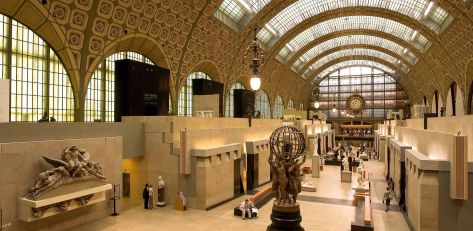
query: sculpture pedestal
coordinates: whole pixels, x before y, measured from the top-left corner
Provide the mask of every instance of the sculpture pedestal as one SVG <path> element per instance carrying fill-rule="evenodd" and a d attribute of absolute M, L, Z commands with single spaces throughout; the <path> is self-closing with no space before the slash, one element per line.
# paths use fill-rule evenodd
<path fill-rule="evenodd" d="M 320 156 L 316 154 L 312 156 L 312 177 L 319 178 L 320 176 Z"/>
<path fill-rule="evenodd" d="M 345 182 L 350 183 L 352 182 L 352 172 L 348 171 L 342 171 L 341 174 L 341 182 Z"/>
<path fill-rule="evenodd" d="M 299 204 L 297 203 L 292 206 L 278 206 L 275 200 L 273 203 L 271 218 L 272 224 L 267 227 L 267 231 L 304 231 L 304 228 L 299 225 L 302 219 L 300 212 Z"/>
<path fill-rule="evenodd" d="M 164 191 L 166 189 L 162 188 L 158 188 L 158 200 L 157 205 L 158 207 L 162 207 L 166 206 L 166 203 L 164 199 L 164 194 L 165 196 Z"/>

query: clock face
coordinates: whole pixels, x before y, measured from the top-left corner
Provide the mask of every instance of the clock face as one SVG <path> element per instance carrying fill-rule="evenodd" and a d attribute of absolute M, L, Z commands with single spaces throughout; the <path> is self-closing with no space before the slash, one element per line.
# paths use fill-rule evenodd
<path fill-rule="evenodd" d="M 353 98 L 350 103 L 350 107 L 354 110 L 358 110 L 362 108 L 362 104 L 361 99 L 357 98 Z"/>
<path fill-rule="evenodd" d="M 364 98 L 360 95 L 355 93 L 355 94 L 351 96 L 347 99 L 346 104 L 347 109 L 350 114 L 359 114 L 364 110 L 365 104 Z"/>

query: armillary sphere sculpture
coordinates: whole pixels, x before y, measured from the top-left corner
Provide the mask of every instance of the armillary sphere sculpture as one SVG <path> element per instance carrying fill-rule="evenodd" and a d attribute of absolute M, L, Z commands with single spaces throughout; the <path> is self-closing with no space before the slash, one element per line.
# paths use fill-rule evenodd
<path fill-rule="evenodd" d="M 297 202 L 297 196 L 301 191 L 300 167 L 305 161 L 305 139 L 303 133 L 296 128 L 291 126 L 284 126 L 275 130 L 272 134 L 269 141 L 270 149 L 270 156 L 268 160 L 271 168 L 272 176 L 272 191 L 276 198 L 274 202 L 271 217 L 272 223 L 266 230 L 305 230 L 299 225 L 302 219 L 300 213 L 299 205 Z"/>

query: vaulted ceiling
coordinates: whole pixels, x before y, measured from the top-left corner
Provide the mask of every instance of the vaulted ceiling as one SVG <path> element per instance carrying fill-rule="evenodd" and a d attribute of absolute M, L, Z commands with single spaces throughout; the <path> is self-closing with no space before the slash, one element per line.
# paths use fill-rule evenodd
<path fill-rule="evenodd" d="M 82 108 L 88 81 L 100 62 L 115 51 L 129 50 L 142 53 L 154 62 L 171 70 L 172 99 L 175 107 L 179 90 L 188 75 L 194 71 L 203 71 L 211 74 L 213 79 L 224 83 L 227 90 L 237 82 L 249 87 L 249 71 L 242 61 L 244 53 L 252 39 L 254 26 L 259 25 L 257 36 L 265 51 L 265 62 L 262 68 L 262 90 L 266 91 L 271 101 L 279 94 L 285 103 L 292 99 L 296 104 L 305 103 L 313 87 L 327 74 L 343 67 L 357 65 L 370 66 L 391 73 L 404 88 L 413 103 L 420 103 L 424 95 L 430 98 L 437 89 L 445 99 L 450 82 L 456 82 L 464 95 L 468 93 L 473 76 L 467 74 L 468 64 L 473 55 L 473 5 L 470 0 L 297 0 L 114 0 L 10 0 L 0 2 L 0 12 L 10 16 L 31 28 L 46 40 L 64 63 L 73 83 L 78 104 Z"/>

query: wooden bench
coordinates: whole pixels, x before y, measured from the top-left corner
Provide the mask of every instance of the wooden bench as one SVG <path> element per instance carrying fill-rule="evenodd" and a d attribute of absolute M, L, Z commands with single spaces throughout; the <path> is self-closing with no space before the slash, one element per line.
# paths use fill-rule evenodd
<path fill-rule="evenodd" d="M 264 187 L 256 193 L 255 194 L 250 196 L 248 199 L 250 199 L 254 202 L 254 206 L 259 209 L 260 208 L 265 204 L 272 198 L 273 198 L 271 187 L 271 185 Z M 237 216 L 241 216 L 242 214 L 242 212 L 239 208 L 241 201 L 234 209 L 234 215 Z"/>
<path fill-rule="evenodd" d="M 356 206 L 356 210 L 355 221 L 351 223 L 351 230 L 354 231 L 370 231 L 374 230 L 372 219 L 371 201 L 369 195 L 357 195 L 364 198 L 359 200 Z"/>

